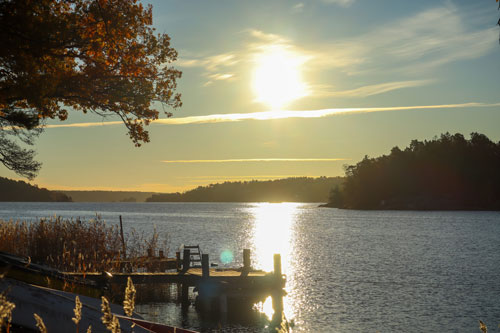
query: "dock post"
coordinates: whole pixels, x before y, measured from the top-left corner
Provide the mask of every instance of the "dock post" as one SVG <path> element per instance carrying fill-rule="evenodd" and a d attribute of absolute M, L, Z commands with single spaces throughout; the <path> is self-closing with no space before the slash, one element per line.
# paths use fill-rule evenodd
<path fill-rule="evenodd" d="M 251 249 L 243 249 L 243 270 L 246 271 L 250 271 L 251 267 L 250 250 Z"/>
<path fill-rule="evenodd" d="M 207 254 L 202 254 L 202 277 L 204 278 L 208 278 L 210 275 L 209 259 L 209 255 Z"/>
<path fill-rule="evenodd" d="M 189 284 L 185 282 L 183 283 L 182 284 L 182 293 L 181 297 L 182 299 L 182 306 L 183 308 L 187 308 L 189 305 Z"/>
<path fill-rule="evenodd" d="M 181 258 L 180 253 L 178 250 L 176 253 L 176 267 L 178 271 L 181 269 Z"/>
<path fill-rule="evenodd" d="M 198 298 L 202 311 L 206 312 L 210 312 L 210 304 L 213 296 L 212 285 L 209 279 L 210 275 L 209 256 L 208 254 L 202 254 L 201 262 L 202 266 L 202 280 L 198 288 Z"/>
<path fill-rule="evenodd" d="M 187 271 L 189 269 L 190 265 L 190 249 L 184 249 L 183 252 L 183 264 L 182 269 L 183 271 Z"/>
<path fill-rule="evenodd" d="M 219 297 L 219 305 L 222 322 L 225 323 L 227 320 L 228 307 L 227 300 L 227 295 L 226 293 L 222 293 Z"/>
<path fill-rule="evenodd" d="M 185 283 L 182 283 L 182 296 L 181 294 L 182 302 L 182 307 L 186 310 L 189 305 L 189 285 L 187 282 L 183 282 Z M 190 249 L 188 249 L 184 248 L 183 253 L 183 263 L 182 272 L 185 272 L 184 273 L 188 271 L 190 266 Z"/>
<path fill-rule="evenodd" d="M 274 254 L 273 260 L 274 262 L 274 274 L 276 278 L 277 279 L 281 279 L 282 275 L 281 262 L 281 255 L 279 254 Z"/>
<path fill-rule="evenodd" d="M 272 305 L 274 312 L 273 321 L 281 321 L 282 316 L 283 312 L 283 302 L 282 279 L 281 254 L 274 254 L 273 261 L 274 259 L 274 276 L 276 284 L 272 293 Z"/>
<path fill-rule="evenodd" d="M 122 221 L 122 217 L 120 214 L 119 218 L 120 224 L 120 232 L 122 247 L 122 251 L 123 251 L 122 255 L 122 259 L 125 260 L 126 260 L 126 247 L 124 238 L 123 227 Z"/>

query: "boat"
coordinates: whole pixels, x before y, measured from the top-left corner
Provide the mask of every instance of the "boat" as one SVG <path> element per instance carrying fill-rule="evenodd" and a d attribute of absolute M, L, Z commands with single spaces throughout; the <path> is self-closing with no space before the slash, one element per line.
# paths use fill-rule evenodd
<path fill-rule="evenodd" d="M 48 332 L 70 332 L 75 331 L 76 327 L 73 321 L 76 295 L 82 304 L 81 313 L 81 319 L 78 325 L 80 332 L 85 332 L 90 325 L 93 332 L 108 332 L 101 320 L 102 315 L 101 308 L 102 300 L 86 296 L 39 286 L 31 285 L 24 282 L 3 277 L 0 281 L 0 293 L 4 294 L 9 301 L 15 304 L 12 314 L 11 324 L 13 328 L 24 331 L 29 330 L 38 331 L 34 314 L 42 318 Z M 165 333 L 197 333 L 193 331 L 148 321 L 135 313 L 130 317 L 126 316 L 122 307 L 115 304 L 110 304 L 111 313 L 118 319 L 121 331 L 125 333 L 130 332 L 140 333 L 144 332 Z"/>

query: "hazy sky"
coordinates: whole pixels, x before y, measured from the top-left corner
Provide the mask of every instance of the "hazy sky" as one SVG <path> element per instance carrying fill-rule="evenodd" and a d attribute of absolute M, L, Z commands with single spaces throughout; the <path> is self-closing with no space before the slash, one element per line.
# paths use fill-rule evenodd
<path fill-rule="evenodd" d="M 180 56 L 174 67 L 184 71 L 177 90 L 182 94 L 183 107 L 173 113 L 175 117 L 150 125 L 151 142 L 135 149 L 118 119 L 72 114 L 66 122 L 52 121 L 36 143 L 37 159 L 43 162 L 43 168 L 34 183 L 54 189 L 100 189 L 162 191 L 178 191 L 209 183 L 230 180 L 270 179 L 294 176 L 343 176 L 343 165 L 357 163 L 365 154 L 373 157 L 388 153 L 393 146 L 406 147 L 412 139 L 429 139 L 444 132 L 483 133 L 495 141 L 500 141 L 500 102 L 498 79 L 500 75 L 500 53 L 497 3 L 493 0 L 433 1 L 306 0 L 302 1 L 159 0 L 153 2 L 154 24 L 159 32 L 168 33 Z M 20 178 L 1 166 L 0 176 Z"/>

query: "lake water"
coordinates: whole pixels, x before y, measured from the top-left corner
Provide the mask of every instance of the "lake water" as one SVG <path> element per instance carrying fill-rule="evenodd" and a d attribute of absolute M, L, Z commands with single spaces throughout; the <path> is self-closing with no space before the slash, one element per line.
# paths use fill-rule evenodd
<path fill-rule="evenodd" d="M 71 218 L 91 218 L 98 214 L 109 223 L 117 223 L 122 214 L 125 229 L 132 227 L 148 232 L 155 228 L 170 235 L 170 255 L 182 244 L 199 244 L 203 251 L 210 254 L 211 260 L 227 266 L 242 265 L 242 249 L 251 248 L 253 266 L 272 271 L 272 253 L 282 253 L 283 271 L 287 276 L 286 289 L 288 293 L 284 300 L 286 317 L 295 324 L 293 332 L 478 332 L 478 320 L 483 320 L 493 332 L 500 322 L 500 212 L 426 212 L 404 211 L 355 211 L 319 208 L 314 204 L 290 203 L 28 203 L 0 203 L 0 219 L 19 219 L 35 221 L 38 217 L 59 216 Z M 169 324 L 197 329 L 205 326 L 194 309 L 182 314 L 179 304 L 150 304 L 138 307 L 145 317 Z M 259 332 L 263 330 L 262 322 L 233 322 L 213 331 L 236 332 Z M 232 256 L 219 257 L 224 252 L 234 254 L 233 262 L 222 263 Z M 265 303 L 263 311 L 268 311 Z"/>

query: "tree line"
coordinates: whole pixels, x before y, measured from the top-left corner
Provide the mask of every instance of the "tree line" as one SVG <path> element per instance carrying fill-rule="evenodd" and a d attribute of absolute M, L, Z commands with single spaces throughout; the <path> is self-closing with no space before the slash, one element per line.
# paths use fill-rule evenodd
<path fill-rule="evenodd" d="M 64 202 L 70 202 L 73 200 L 68 196 L 66 194 L 54 191 L 51 191 L 45 188 L 41 188 L 29 184 L 23 181 L 17 181 L 2 177 L 0 177 L 0 201 L 19 202 L 23 202 L 27 201 L 34 202 L 53 202 L 57 201 Z"/>
<path fill-rule="evenodd" d="M 392 149 L 389 155 L 372 158 L 366 157 L 356 164 L 344 167 L 346 177 L 342 186 L 336 186 L 331 191 L 328 206 L 333 207 L 353 209 L 408 209 L 431 210 L 435 209 L 446 210 L 500 210 L 500 143 L 494 143 L 487 136 L 477 133 L 472 133 L 468 141 L 462 134 L 445 134 L 428 141 L 413 140 L 408 147 L 402 150 L 397 146 Z"/>
<path fill-rule="evenodd" d="M 246 181 L 228 182 L 213 184 L 206 186 L 200 186 L 192 190 L 181 193 L 154 194 L 149 198 L 145 200 L 148 202 L 325 202 L 328 198 L 329 190 L 334 186 L 341 183 L 341 177 L 322 177 L 316 178 L 302 177 L 275 180 L 261 181 Z"/>

